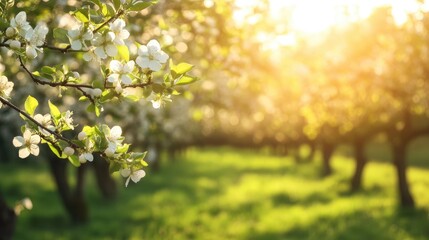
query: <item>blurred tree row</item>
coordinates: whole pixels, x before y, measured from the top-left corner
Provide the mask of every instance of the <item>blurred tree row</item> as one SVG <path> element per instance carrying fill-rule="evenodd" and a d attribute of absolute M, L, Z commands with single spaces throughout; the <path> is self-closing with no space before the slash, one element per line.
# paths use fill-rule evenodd
<path fill-rule="evenodd" d="M 362 176 L 367 160 L 365 149 L 374 137 L 384 135 L 390 145 L 397 176 L 399 198 L 402 206 L 415 206 L 414 200 L 410 191 L 406 171 L 406 159 L 408 146 L 414 139 L 429 134 L 428 82 L 429 52 L 429 14 L 423 10 L 410 13 L 406 22 L 400 25 L 396 23 L 390 7 L 379 7 L 368 18 L 342 26 L 336 26 L 317 36 L 310 37 L 295 35 L 295 43 L 282 45 L 275 42 L 276 36 L 289 34 L 287 16 L 284 23 L 277 22 L 269 16 L 269 2 L 262 2 L 250 9 L 238 19 L 232 1 L 212 1 L 209 8 L 203 4 L 211 1 L 203 1 L 200 6 L 194 5 L 193 12 L 197 17 L 188 23 L 179 24 L 183 31 L 189 31 L 194 36 L 188 44 L 197 43 L 184 54 L 192 59 L 202 59 L 198 65 L 202 71 L 201 89 L 194 96 L 194 102 L 197 106 L 192 113 L 197 121 L 201 134 L 195 138 L 194 145 L 230 145 L 255 148 L 268 146 L 277 152 L 288 152 L 296 155 L 298 161 L 303 159 L 295 150 L 303 144 L 320 149 L 322 156 L 322 175 L 328 175 L 332 172 L 331 157 L 340 144 L 349 143 L 355 150 L 356 169 L 351 181 L 351 190 L 355 191 L 361 188 Z M 208 24 L 200 31 L 194 27 L 202 22 Z M 186 16 L 186 9 L 182 9 L 176 16 Z M 186 21 L 173 18 L 171 23 Z M 204 41 L 199 42 L 200 35 L 204 37 Z"/>

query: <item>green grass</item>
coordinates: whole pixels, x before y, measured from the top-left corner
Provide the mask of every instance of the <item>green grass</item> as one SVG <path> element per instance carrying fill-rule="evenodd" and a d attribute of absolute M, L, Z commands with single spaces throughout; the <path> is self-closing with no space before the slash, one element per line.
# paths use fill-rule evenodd
<path fill-rule="evenodd" d="M 348 191 L 348 182 L 353 170 L 353 161 L 348 157 L 337 155 L 333 161 L 335 175 L 322 179 L 319 174 L 319 162 L 297 165 L 288 157 L 277 157 L 250 151 L 217 148 L 192 150 L 180 161 L 165 164 L 160 172 L 150 174 L 139 183 L 120 190 L 118 198 L 114 201 L 105 201 L 94 188 L 94 180 L 89 178 L 88 198 L 91 212 L 91 222 L 86 225 L 77 226 L 71 225 L 63 211 L 53 184 L 44 164 L 0 165 L 0 188 L 11 201 L 28 195 L 33 201 L 34 209 L 23 213 L 19 218 L 16 239 L 189 239 L 248 239 L 252 240 L 299 239 L 429 239 L 429 169 L 413 167 L 409 169 L 410 182 L 417 204 L 417 210 L 399 210 L 397 206 L 394 168 L 389 163 L 372 161 L 367 165 L 364 182 L 365 190 L 352 195 Z"/>

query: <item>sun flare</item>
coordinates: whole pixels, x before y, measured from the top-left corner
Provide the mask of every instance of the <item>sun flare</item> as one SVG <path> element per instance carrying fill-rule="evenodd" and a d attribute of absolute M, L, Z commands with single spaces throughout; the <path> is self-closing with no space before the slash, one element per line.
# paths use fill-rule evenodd
<path fill-rule="evenodd" d="M 396 23 L 401 24 L 405 22 L 409 13 L 415 12 L 421 8 L 429 9 L 429 3 L 422 4 L 411 0 L 406 1 L 402 0 L 327 0 L 323 1 L 317 0 L 269 0 L 270 10 L 270 14 L 273 19 L 277 19 L 283 23 L 285 21 L 291 31 L 307 34 L 313 34 L 322 32 L 332 27 L 346 25 L 351 22 L 357 21 L 367 17 L 377 8 L 383 6 L 390 6 L 392 9 L 392 13 Z M 260 4 L 259 0 L 237 0 L 236 4 L 240 10 L 236 13 L 236 19 L 238 22 L 243 21 L 252 22 L 252 16 L 249 16 L 248 20 L 243 20 L 247 8 Z"/>

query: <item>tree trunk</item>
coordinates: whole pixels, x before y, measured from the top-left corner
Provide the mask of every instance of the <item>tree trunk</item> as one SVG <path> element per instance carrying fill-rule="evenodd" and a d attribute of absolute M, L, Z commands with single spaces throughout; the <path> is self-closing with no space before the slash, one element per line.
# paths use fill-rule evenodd
<path fill-rule="evenodd" d="M 12 239 L 16 224 L 16 219 L 17 217 L 13 209 L 9 208 L 6 203 L 1 194 L 0 192 L 0 240 L 8 240 Z"/>
<path fill-rule="evenodd" d="M 322 172 L 322 176 L 328 176 L 332 174 L 332 169 L 330 161 L 333 153 L 334 151 L 334 145 L 329 143 L 322 143 L 322 157 L 323 165 Z"/>
<path fill-rule="evenodd" d="M 298 164 L 302 163 L 302 159 L 300 149 L 300 145 L 297 146 L 292 149 L 292 153 L 294 154 L 292 154 L 296 164 Z"/>
<path fill-rule="evenodd" d="M 316 150 L 316 145 L 313 141 L 312 143 L 309 143 L 310 151 L 308 155 L 306 156 L 305 161 L 308 162 L 312 162 L 314 158 Z"/>
<path fill-rule="evenodd" d="M 50 167 L 51 172 L 53 176 L 62 202 L 69 216 L 74 223 L 85 223 L 88 219 L 88 207 L 84 198 L 84 173 L 85 169 L 83 165 L 77 169 L 77 181 L 75 191 L 71 190 L 68 180 L 67 167 L 69 163 L 66 159 L 59 159 L 54 155 L 50 153 L 48 160 Z"/>
<path fill-rule="evenodd" d="M 97 184 L 103 196 L 107 199 L 114 199 L 117 195 L 117 188 L 116 183 L 109 173 L 109 166 L 107 162 L 103 159 L 96 157 L 94 160 L 94 169 L 97 182 Z"/>
<path fill-rule="evenodd" d="M 394 164 L 396 169 L 397 175 L 397 181 L 400 200 L 400 203 L 402 207 L 415 207 L 415 203 L 410 191 L 409 186 L 407 179 L 406 164 L 406 154 L 407 146 L 406 142 L 401 144 L 397 144 L 396 146 L 392 146 L 394 155 L 393 157 L 394 159 Z"/>
<path fill-rule="evenodd" d="M 354 143 L 355 157 L 356 164 L 354 174 L 351 183 L 351 191 L 354 192 L 362 188 L 362 179 L 364 168 L 367 162 L 367 158 L 365 154 L 365 146 L 363 142 L 362 141 L 358 141 Z"/>

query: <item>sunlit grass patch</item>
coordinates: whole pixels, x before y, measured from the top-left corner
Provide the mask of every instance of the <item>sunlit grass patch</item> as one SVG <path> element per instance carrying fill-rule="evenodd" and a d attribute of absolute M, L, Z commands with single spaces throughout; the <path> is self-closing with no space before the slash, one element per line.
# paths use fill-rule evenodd
<path fill-rule="evenodd" d="M 160 172 L 150 174 L 139 183 L 123 188 L 123 181 L 119 181 L 120 194 L 115 201 L 105 201 L 96 190 L 93 177 L 89 178 L 88 198 L 92 218 L 90 224 L 79 226 L 71 226 L 62 208 L 47 170 L 43 165 L 15 166 L 0 167 L 1 189 L 14 189 L 8 197 L 28 196 L 32 198 L 35 206 L 34 210 L 24 213 L 19 219 L 17 239 L 202 239 L 399 239 L 427 239 L 429 226 L 428 210 L 429 206 L 429 171 L 424 168 L 411 167 L 409 171 L 412 190 L 418 206 L 418 210 L 410 211 L 399 211 L 397 207 L 395 177 L 394 167 L 389 163 L 372 161 L 368 163 L 364 178 L 364 189 L 354 194 L 349 193 L 349 180 L 353 171 L 353 158 L 346 156 L 336 155 L 332 162 L 335 171 L 332 176 L 324 178 L 320 176 L 320 158 L 311 163 L 297 164 L 289 157 L 272 156 L 254 151 L 240 151 L 228 148 L 217 148 L 213 149 L 192 149 L 180 160 L 164 164 Z M 33 176 L 35 180 L 26 182 L 26 176 Z M 32 187 L 24 187 L 28 183 Z"/>

